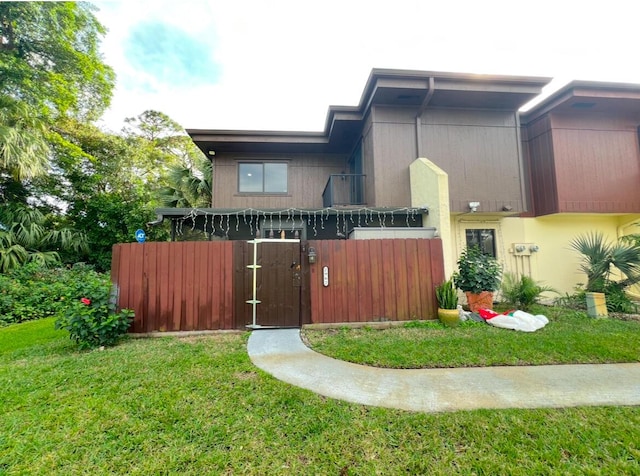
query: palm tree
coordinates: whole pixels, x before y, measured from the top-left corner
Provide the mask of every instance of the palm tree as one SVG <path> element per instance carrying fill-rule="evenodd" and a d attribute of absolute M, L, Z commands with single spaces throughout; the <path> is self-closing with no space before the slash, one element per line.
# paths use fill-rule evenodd
<path fill-rule="evenodd" d="M 47 170 L 49 147 L 45 138 L 46 128 L 43 122 L 23 103 L 15 100 L 5 95 L 0 95 L 0 174 L 4 173 L 10 176 L 15 180 L 21 180 L 43 174 Z"/>
<path fill-rule="evenodd" d="M 640 248 L 637 244 L 620 241 L 612 244 L 604 242 L 603 234 L 596 232 L 577 237 L 571 243 L 571 247 L 576 251 L 582 254 L 582 262 L 580 268 L 587 276 L 586 291 L 591 292 L 603 292 L 612 282 L 611 277 L 615 267 L 624 275 L 624 279 L 614 282 L 622 289 L 640 282 Z"/>
<path fill-rule="evenodd" d="M 168 207 L 185 208 L 201 208 L 211 206 L 212 188 L 212 164 L 207 158 L 203 156 L 196 161 L 193 167 L 182 164 L 169 166 L 166 180 L 168 185 L 160 190 L 159 198 L 163 205 Z"/>
<path fill-rule="evenodd" d="M 66 228 L 56 230 L 46 226 L 45 217 L 39 210 L 20 205 L 2 205 L 0 209 L 0 273 L 5 273 L 28 262 L 34 262 L 46 267 L 60 264 L 59 250 L 87 251 L 88 247 L 85 235 Z"/>

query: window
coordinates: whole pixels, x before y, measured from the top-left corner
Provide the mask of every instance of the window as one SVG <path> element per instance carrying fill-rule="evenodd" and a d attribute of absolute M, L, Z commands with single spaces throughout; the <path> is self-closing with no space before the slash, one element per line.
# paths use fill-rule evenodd
<path fill-rule="evenodd" d="M 495 238 L 495 229 L 466 229 L 466 243 L 467 247 L 478 246 L 482 252 L 491 256 L 496 257 Z"/>
<path fill-rule="evenodd" d="M 288 193 L 288 171 L 286 163 L 240 163 L 238 166 L 239 175 L 238 180 L 238 189 L 240 193 Z"/>

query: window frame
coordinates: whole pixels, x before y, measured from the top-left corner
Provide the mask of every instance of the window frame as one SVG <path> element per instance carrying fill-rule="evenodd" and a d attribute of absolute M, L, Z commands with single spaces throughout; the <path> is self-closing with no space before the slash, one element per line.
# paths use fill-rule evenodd
<path fill-rule="evenodd" d="M 481 227 L 475 227 L 477 226 L 469 227 L 465 226 L 463 231 L 464 235 L 464 241 L 465 247 L 470 246 L 466 235 L 470 232 L 480 235 L 483 231 L 487 231 L 491 232 L 492 242 L 492 247 L 493 249 L 491 254 L 494 258 L 498 258 L 497 233 L 497 227 L 489 227 L 485 226 Z M 481 250 L 486 253 L 486 252 L 481 245 Z M 480 236 L 477 237 L 480 238 Z"/>
<path fill-rule="evenodd" d="M 264 196 L 266 195 L 289 196 L 289 172 L 290 166 L 289 161 L 285 160 L 238 160 L 236 165 L 237 173 L 237 193 L 240 195 L 255 195 Z M 265 191 L 265 165 L 286 165 L 286 191 L 282 192 L 272 191 Z M 262 165 L 262 191 L 245 191 L 241 190 L 241 178 L 242 176 L 241 171 L 242 165 Z"/>

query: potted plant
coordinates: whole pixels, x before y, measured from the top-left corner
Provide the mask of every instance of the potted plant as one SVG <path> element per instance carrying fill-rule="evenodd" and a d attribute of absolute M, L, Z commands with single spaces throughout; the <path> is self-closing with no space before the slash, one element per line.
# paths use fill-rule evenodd
<path fill-rule="evenodd" d="M 441 322 L 447 326 L 453 327 L 459 324 L 459 314 L 457 309 L 458 301 L 457 289 L 455 287 L 452 279 L 450 279 L 437 286 L 435 290 L 438 303 L 438 317 Z"/>
<path fill-rule="evenodd" d="M 500 286 L 502 268 L 497 259 L 492 256 L 482 252 L 478 246 L 474 246 L 465 248 L 458 260 L 458 270 L 453 276 L 453 280 L 456 287 L 465 292 L 469 308 L 473 312 L 483 308 L 488 309 L 492 309 L 493 305 L 493 294 Z"/>

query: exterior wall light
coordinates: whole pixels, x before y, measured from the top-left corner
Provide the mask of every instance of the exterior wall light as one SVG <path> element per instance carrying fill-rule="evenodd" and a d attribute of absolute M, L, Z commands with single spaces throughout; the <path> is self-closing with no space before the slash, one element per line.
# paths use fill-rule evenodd
<path fill-rule="evenodd" d="M 311 265 L 312 264 L 316 263 L 316 260 L 317 256 L 316 251 L 314 247 L 309 247 L 308 252 L 308 261 Z"/>
<path fill-rule="evenodd" d="M 473 201 L 468 203 L 468 205 L 471 212 L 476 212 L 478 209 L 480 205 L 480 202 L 478 201 Z"/>

